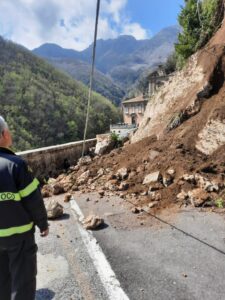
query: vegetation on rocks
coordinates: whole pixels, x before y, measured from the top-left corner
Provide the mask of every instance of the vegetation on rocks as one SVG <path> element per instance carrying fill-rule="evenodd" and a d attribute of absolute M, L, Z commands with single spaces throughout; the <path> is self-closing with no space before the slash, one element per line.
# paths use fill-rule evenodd
<path fill-rule="evenodd" d="M 56 70 L 47 63 L 32 54 L 24 48 L 13 43 L 0 38 L 0 97 L 1 109 L 0 113 L 5 117 L 13 133 L 15 149 L 21 150 L 79 140 L 83 138 L 83 134 L 87 102 L 88 95 L 88 91 L 86 87 L 67 76 Z M 102 133 L 108 130 L 110 122 L 117 122 L 120 116 L 116 107 L 109 101 L 105 98 L 93 92 L 93 97 L 90 114 L 88 133 L 88 138 L 95 137 L 96 134 Z"/>
<path fill-rule="evenodd" d="M 185 4 L 178 18 L 180 24 L 182 28 L 182 32 L 178 35 L 178 42 L 175 47 L 176 51 L 177 59 L 177 63 L 179 67 L 183 66 L 187 58 L 189 57 L 199 49 L 203 47 L 217 30 L 223 20 L 224 10 L 223 0 L 185 0 Z"/>

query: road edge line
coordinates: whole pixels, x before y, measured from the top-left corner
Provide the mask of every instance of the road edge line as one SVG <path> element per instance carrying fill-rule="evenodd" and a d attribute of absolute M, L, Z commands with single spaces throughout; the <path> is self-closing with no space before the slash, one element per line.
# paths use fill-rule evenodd
<path fill-rule="evenodd" d="M 126 294 L 123 290 L 115 274 L 110 265 L 97 241 L 94 236 L 92 232 L 85 230 L 78 222 L 78 228 L 81 235 L 83 241 L 97 271 L 103 285 L 108 295 L 110 300 L 130 300 Z M 79 216 L 79 221 L 81 221 L 85 218 L 82 212 L 75 199 L 72 197 L 70 202 L 72 210 L 75 212 L 75 217 Z"/>

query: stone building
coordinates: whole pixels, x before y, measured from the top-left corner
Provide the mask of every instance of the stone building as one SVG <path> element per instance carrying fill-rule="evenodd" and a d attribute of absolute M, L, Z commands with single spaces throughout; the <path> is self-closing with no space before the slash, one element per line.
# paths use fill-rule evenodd
<path fill-rule="evenodd" d="M 149 74 L 147 78 L 147 87 L 143 94 L 135 98 L 127 100 L 122 101 L 123 117 L 124 123 L 130 125 L 134 125 L 134 123 L 137 127 L 140 123 L 142 119 L 148 102 L 151 98 L 164 83 L 168 80 L 171 75 L 170 76 L 166 74 L 162 66 L 160 65 L 157 69 Z"/>
<path fill-rule="evenodd" d="M 171 75 L 167 75 L 164 70 L 162 66 L 160 65 L 157 70 L 154 71 L 150 73 L 147 77 L 148 86 L 145 92 L 144 93 L 146 96 L 146 93 L 149 98 L 156 93 L 160 87 L 164 85 L 164 83 L 168 80 Z"/>
<path fill-rule="evenodd" d="M 144 96 L 142 95 L 135 98 L 123 101 L 122 103 L 123 115 L 123 119 L 125 124 L 134 125 L 138 126 L 142 120 L 145 109 L 148 102 L 148 98 L 144 98 Z"/>

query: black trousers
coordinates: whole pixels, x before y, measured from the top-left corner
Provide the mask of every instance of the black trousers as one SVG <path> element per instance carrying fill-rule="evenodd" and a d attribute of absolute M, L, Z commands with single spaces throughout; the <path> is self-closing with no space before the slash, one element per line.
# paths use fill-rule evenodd
<path fill-rule="evenodd" d="M 37 246 L 35 243 L 34 234 L 32 233 L 27 236 L 20 242 L 15 245 L 8 247 L 0 245 L 0 300 L 34 300 L 35 298 L 36 285 L 37 263 L 36 252 L 37 254 Z"/>

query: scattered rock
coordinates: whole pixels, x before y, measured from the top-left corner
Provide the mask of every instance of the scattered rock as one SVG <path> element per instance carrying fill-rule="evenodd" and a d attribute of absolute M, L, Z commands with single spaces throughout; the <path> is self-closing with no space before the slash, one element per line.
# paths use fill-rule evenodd
<path fill-rule="evenodd" d="M 99 177 L 104 175 L 104 169 L 102 168 L 100 168 L 97 173 Z"/>
<path fill-rule="evenodd" d="M 98 155 L 102 155 L 112 150 L 114 146 L 115 142 L 111 140 L 111 139 L 110 135 L 97 135 L 97 143 L 95 149 L 95 154 Z"/>
<path fill-rule="evenodd" d="M 78 161 L 77 166 L 80 167 L 82 166 L 91 164 L 92 160 L 90 156 L 83 156 L 85 157 L 81 157 Z"/>
<path fill-rule="evenodd" d="M 45 201 L 45 205 L 47 212 L 48 219 L 55 219 L 61 217 L 63 214 L 63 206 L 58 203 L 56 199 L 55 201 L 54 197 L 53 199 L 51 199 L 47 201 Z"/>
<path fill-rule="evenodd" d="M 71 200 L 72 196 L 72 194 L 68 193 L 64 196 L 64 202 L 69 202 Z"/>
<path fill-rule="evenodd" d="M 65 190 L 62 184 L 60 183 L 55 183 L 53 186 L 53 193 L 54 195 L 58 195 L 64 193 L 65 191 Z"/>
<path fill-rule="evenodd" d="M 141 210 L 139 209 L 141 208 L 133 207 L 131 210 L 132 213 L 136 214 L 140 213 Z"/>
<path fill-rule="evenodd" d="M 196 184 L 196 180 L 194 175 L 184 174 L 181 179 L 183 179 L 188 182 L 194 184 Z"/>
<path fill-rule="evenodd" d="M 131 171 L 129 175 L 128 179 L 131 180 L 134 178 L 136 178 L 134 177 L 138 174 L 134 171 Z"/>
<path fill-rule="evenodd" d="M 177 172 L 173 169 L 169 169 L 165 172 L 169 175 L 174 176 L 176 173 Z"/>
<path fill-rule="evenodd" d="M 105 187 L 107 190 L 114 191 L 118 191 L 118 186 L 116 184 L 117 181 L 113 180 L 106 182 Z"/>
<path fill-rule="evenodd" d="M 188 198 L 188 193 L 186 193 L 186 192 L 182 190 L 178 195 L 177 193 L 177 199 L 181 201 L 187 200 Z"/>
<path fill-rule="evenodd" d="M 148 191 L 145 191 L 139 194 L 142 196 L 147 196 L 148 195 Z"/>
<path fill-rule="evenodd" d="M 167 173 L 164 177 L 163 175 L 163 183 L 165 187 L 167 187 L 173 183 L 174 177 L 168 174 Z"/>
<path fill-rule="evenodd" d="M 124 191 L 128 189 L 129 188 L 129 184 L 126 182 L 122 182 L 119 187 L 119 191 Z"/>
<path fill-rule="evenodd" d="M 101 197 L 103 197 L 105 195 L 105 191 L 103 190 L 101 190 L 98 192 Z"/>
<path fill-rule="evenodd" d="M 79 189 L 77 185 L 73 185 L 72 188 L 73 191 L 78 191 Z"/>
<path fill-rule="evenodd" d="M 152 160 L 153 160 L 160 155 L 160 152 L 159 152 L 155 150 L 150 150 L 149 155 L 149 159 Z"/>
<path fill-rule="evenodd" d="M 161 177 L 161 175 L 159 171 L 153 173 L 146 175 L 148 176 L 145 176 L 143 183 L 144 184 L 154 183 L 159 181 Z"/>
<path fill-rule="evenodd" d="M 197 188 L 193 190 L 188 192 L 188 196 L 190 201 L 193 206 L 198 207 L 203 205 L 206 201 L 210 200 L 209 194 L 205 192 L 205 191 L 200 188 Z"/>
<path fill-rule="evenodd" d="M 44 198 L 51 197 L 53 194 L 53 187 L 50 185 L 44 185 L 41 191 L 42 195 Z"/>
<path fill-rule="evenodd" d="M 150 208 L 152 208 L 158 205 L 158 202 L 156 201 L 149 203 L 148 206 Z"/>
<path fill-rule="evenodd" d="M 86 230 L 93 230 L 98 228 L 99 226 L 104 224 L 104 219 L 103 219 L 98 216 L 94 215 L 91 215 L 89 216 L 82 221 L 83 225 Z"/>
<path fill-rule="evenodd" d="M 77 180 L 77 184 L 80 185 L 81 185 L 87 182 L 90 174 L 90 171 L 89 170 L 85 172 L 80 175 Z"/>
<path fill-rule="evenodd" d="M 127 178 L 128 176 L 128 169 L 126 168 L 122 168 L 118 170 L 116 174 L 116 176 L 119 180 L 123 180 Z"/>

